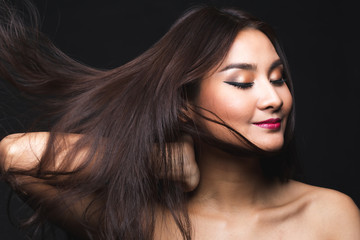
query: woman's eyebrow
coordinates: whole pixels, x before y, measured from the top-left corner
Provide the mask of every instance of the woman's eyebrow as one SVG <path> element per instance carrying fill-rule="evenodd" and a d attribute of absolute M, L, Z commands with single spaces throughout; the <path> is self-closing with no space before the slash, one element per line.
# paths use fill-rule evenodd
<path fill-rule="evenodd" d="M 283 65 L 283 63 L 281 59 L 278 59 L 274 61 L 271 65 L 268 72 L 270 75 L 270 72 L 279 66 Z"/>
<path fill-rule="evenodd" d="M 225 67 L 218 72 L 222 72 L 231 69 L 241 69 L 245 70 L 256 71 L 257 70 L 257 66 L 256 64 L 244 63 L 234 63 L 236 64 L 231 64 Z M 281 59 L 278 59 L 274 61 L 269 68 L 269 73 L 274 69 L 281 65 L 283 65 L 283 63 Z"/>
<path fill-rule="evenodd" d="M 257 65 L 256 64 L 242 63 L 238 63 L 234 64 L 231 64 L 227 66 L 220 70 L 220 72 L 222 72 L 227 70 L 237 68 L 235 69 L 240 69 L 247 70 L 256 71 L 257 67 Z"/>

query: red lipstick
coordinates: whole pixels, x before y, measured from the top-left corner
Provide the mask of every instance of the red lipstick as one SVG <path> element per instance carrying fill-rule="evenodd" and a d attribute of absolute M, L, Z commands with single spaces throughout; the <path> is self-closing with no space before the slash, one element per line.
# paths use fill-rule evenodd
<path fill-rule="evenodd" d="M 269 119 L 268 119 L 264 121 L 254 123 L 255 125 L 260 127 L 263 128 L 274 130 L 276 130 L 280 128 L 281 126 L 281 119 L 279 118 L 271 118 Z"/>

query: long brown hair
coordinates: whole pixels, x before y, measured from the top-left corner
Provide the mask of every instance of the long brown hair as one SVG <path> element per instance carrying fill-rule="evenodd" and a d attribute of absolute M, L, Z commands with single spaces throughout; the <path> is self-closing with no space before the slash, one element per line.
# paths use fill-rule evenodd
<path fill-rule="evenodd" d="M 195 138 L 211 138 L 184 114 L 184 109 L 188 109 L 190 100 L 196 96 L 200 80 L 212 69 L 219 65 L 226 55 L 237 33 L 245 28 L 255 28 L 265 33 L 273 43 L 284 65 L 287 78 L 287 84 L 293 95 L 293 89 L 286 59 L 273 31 L 267 24 L 240 10 L 228 8 L 223 9 L 207 6 L 192 8 L 179 18 L 166 34 L 146 52 L 123 66 L 109 70 L 94 69 L 70 58 L 52 44 L 36 27 L 36 9 L 28 4 L 33 25 L 26 24 L 18 10 L 2 0 L 0 20 L 0 75 L 12 83 L 27 96 L 41 103 L 47 114 L 53 121 L 49 129 L 51 135 L 45 152 L 38 166 L 28 171 L 9 170 L 7 174 L 25 174 L 41 179 L 60 190 L 60 195 L 37 200 L 37 211 L 42 215 L 42 205 L 59 205 L 59 200 L 68 203 L 79 197 L 92 196 L 93 200 L 87 209 L 82 223 L 90 238 L 94 236 L 101 239 L 153 239 L 156 206 L 160 206 L 171 213 L 180 230 L 184 239 L 191 239 L 191 226 L 186 209 L 186 196 L 181 185 L 170 178 L 159 178 L 157 172 L 160 165 L 170 177 L 173 167 L 170 158 L 176 149 L 168 149 L 167 143 L 177 141 L 185 133 L 189 133 Z M 53 172 L 47 170 L 62 147 L 54 143 L 62 133 L 74 133 L 83 134 L 81 138 L 71 150 L 57 171 Z M 291 176 L 292 162 L 286 157 L 271 163 L 268 168 L 273 176 L 286 180 Z M 289 152 L 294 126 L 294 107 L 287 123 L 286 143 L 280 155 Z M 76 169 L 71 171 L 67 168 L 71 163 L 72 157 L 86 147 L 88 149 L 85 161 Z M 268 156 L 219 119 L 209 119 L 225 126 L 249 146 L 243 152 L 256 152 Z M 96 213 L 99 217 L 99 225 L 94 230 L 86 220 Z M 154 145 L 159 147 L 158 157 L 154 160 L 153 155 Z M 191 110 L 196 111 L 195 105 Z M 223 143 L 225 150 L 227 145 Z"/>

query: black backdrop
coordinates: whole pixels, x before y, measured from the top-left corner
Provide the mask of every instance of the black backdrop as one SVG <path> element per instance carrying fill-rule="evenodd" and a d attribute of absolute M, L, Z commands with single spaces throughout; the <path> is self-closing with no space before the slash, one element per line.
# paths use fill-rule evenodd
<path fill-rule="evenodd" d="M 159 1 L 82 0 L 35 0 L 42 17 L 42 29 L 56 44 L 61 49 L 71 56 L 91 66 L 102 68 L 111 68 L 122 64 L 141 54 L 163 35 L 179 15 L 188 8 L 199 3 L 211 3 L 221 6 L 236 6 L 261 18 L 272 25 L 278 33 L 287 54 L 295 84 L 296 116 L 297 125 L 296 130 L 301 162 L 304 174 L 304 181 L 311 184 L 335 189 L 350 195 L 360 207 L 360 185 L 358 148 L 360 130 L 359 63 L 359 52 L 358 20 L 355 6 L 346 1 L 340 1 L 333 3 L 329 1 L 251 1 L 192 1 L 188 0 L 176 1 L 163 0 Z M 23 119 L 15 118 L 14 110 L 21 111 L 26 108 L 25 103 L 17 101 L 1 84 L 1 128 L 2 134 L 19 131 Z M 22 234 L 12 226 L 7 218 L 6 205 L 9 189 L 7 185 L 2 183 L 1 187 L 0 214 L 0 239 L 23 239 Z M 15 199 L 11 208 L 16 213 L 21 206 L 21 202 Z"/>

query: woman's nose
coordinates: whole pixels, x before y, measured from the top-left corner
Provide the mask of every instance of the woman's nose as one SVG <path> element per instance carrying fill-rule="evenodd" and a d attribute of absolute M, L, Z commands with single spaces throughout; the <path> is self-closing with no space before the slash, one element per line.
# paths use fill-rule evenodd
<path fill-rule="evenodd" d="M 262 110 L 271 109 L 274 111 L 280 110 L 283 105 L 283 101 L 281 97 L 272 83 L 268 80 L 267 79 L 266 83 L 262 84 L 259 95 L 258 104 L 258 108 Z"/>

